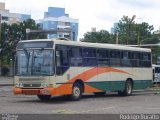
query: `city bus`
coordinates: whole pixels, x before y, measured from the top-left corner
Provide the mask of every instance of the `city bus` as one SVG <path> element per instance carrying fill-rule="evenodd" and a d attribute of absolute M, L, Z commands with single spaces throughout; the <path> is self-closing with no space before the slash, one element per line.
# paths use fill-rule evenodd
<path fill-rule="evenodd" d="M 94 43 L 80 42 L 70 41 L 66 39 L 56 39 L 29 40 L 19 41 L 16 48 L 16 59 L 15 66 L 14 85 L 13 90 L 14 94 L 37 95 L 40 100 L 48 100 L 54 96 L 69 96 L 73 100 L 79 100 L 82 96 L 83 93 L 93 93 L 96 95 L 105 95 L 105 93 L 111 91 L 116 92 L 120 95 L 124 95 L 126 96 L 131 95 L 133 90 L 145 89 L 151 86 L 153 76 L 152 72 L 152 68 L 151 49 L 142 48 L 128 47 L 122 45 L 106 44 Z"/>

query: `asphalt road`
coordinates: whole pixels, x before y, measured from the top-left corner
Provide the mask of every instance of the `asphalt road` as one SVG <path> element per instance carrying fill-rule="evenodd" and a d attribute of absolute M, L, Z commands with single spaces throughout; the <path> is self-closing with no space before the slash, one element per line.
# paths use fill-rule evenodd
<path fill-rule="evenodd" d="M 8 114 L 10 118 L 13 113 L 13 117 L 18 117 L 16 116 L 20 114 L 22 116 L 17 116 L 23 120 L 27 120 L 31 118 L 38 119 L 45 119 L 45 120 L 54 118 L 54 120 L 61 120 L 59 119 L 66 120 L 66 119 L 73 120 L 78 120 L 78 118 L 84 120 L 92 119 L 93 120 L 99 120 L 110 117 L 111 114 L 111 118 L 115 117 L 115 120 L 120 119 L 120 115 L 125 114 L 159 114 L 158 119 L 160 119 L 160 89 L 155 91 L 148 90 L 142 91 L 134 91 L 132 96 L 125 97 L 119 96 L 115 93 L 107 93 L 105 96 L 101 97 L 96 97 L 92 94 L 87 94 L 83 95 L 83 98 L 79 101 L 71 101 L 65 97 L 64 96 L 58 97 L 54 97 L 49 101 L 43 102 L 45 101 L 41 101 L 36 97 L 38 96 L 17 95 L 13 95 L 12 90 L 13 78 L 11 77 L 5 78 L 7 77 L 0 77 L 0 118 L 4 119 Z M 113 114 L 118 114 L 116 115 L 112 115 Z M 49 116 L 52 115 L 54 116 Z"/>
<path fill-rule="evenodd" d="M 11 92 L 12 88 L 11 86 L 2 86 L 4 87 L 0 87 L 0 113 L 4 113 L 25 114 L 119 114 L 124 113 L 122 114 L 133 113 L 149 113 L 147 114 L 154 113 L 160 113 L 160 95 L 159 93 L 155 94 L 155 92 L 149 91 L 142 91 L 134 92 L 132 96 L 124 97 L 119 96 L 115 93 L 109 93 L 102 97 L 96 97 L 92 94 L 87 94 L 82 96 L 84 97 L 79 101 L 71 101 L 65 97 L 53 97 L 50 101 L 44 102 L 40 101 L 36 96 L 16 95 L 15 95 Z"/>

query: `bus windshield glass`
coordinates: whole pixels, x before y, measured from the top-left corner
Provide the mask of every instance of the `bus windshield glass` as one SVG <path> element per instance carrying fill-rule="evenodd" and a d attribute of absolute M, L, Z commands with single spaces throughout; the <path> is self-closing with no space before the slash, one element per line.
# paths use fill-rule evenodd
<path fill-rule="evenodd" d="M 54 67 L 53 62 L 53 50 L 37 49 L 32 49 L 26 50 L 28 49 L 24 49 L 22 50 L 18 50 L 16 56 L 16 64 L 15 69 L 16 67 L 15 71 L 16 75 L 30 75 L 34 76 L 38 75 L 36 76 L 43 75 L 41 76 L 49 75 L 53 75 L 54 72 L 53 65 Z"/>

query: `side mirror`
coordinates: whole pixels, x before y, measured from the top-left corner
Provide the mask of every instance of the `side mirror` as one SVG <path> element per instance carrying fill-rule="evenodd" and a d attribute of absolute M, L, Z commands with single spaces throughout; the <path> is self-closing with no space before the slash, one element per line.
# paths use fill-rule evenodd
<path fill-rule="evenodd" d="M 56 51 L 56 66 L 59 67 L 61 66 L 61 60 L 60 51 Z"/>
<path fill-rule="evenodd" d="M 59 75 L 61 74 L 61 56 L 60 51 L 56 51 L 56 74 Z"/>

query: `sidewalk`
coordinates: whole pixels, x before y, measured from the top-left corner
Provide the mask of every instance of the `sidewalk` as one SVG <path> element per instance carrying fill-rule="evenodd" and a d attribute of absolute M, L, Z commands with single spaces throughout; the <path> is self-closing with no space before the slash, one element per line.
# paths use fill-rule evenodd
<path fill-rule="evenodd" d="M 13 77 L 6 77 L 0 76 L 0 86 L 12 86 L 13 84 Z"/>

